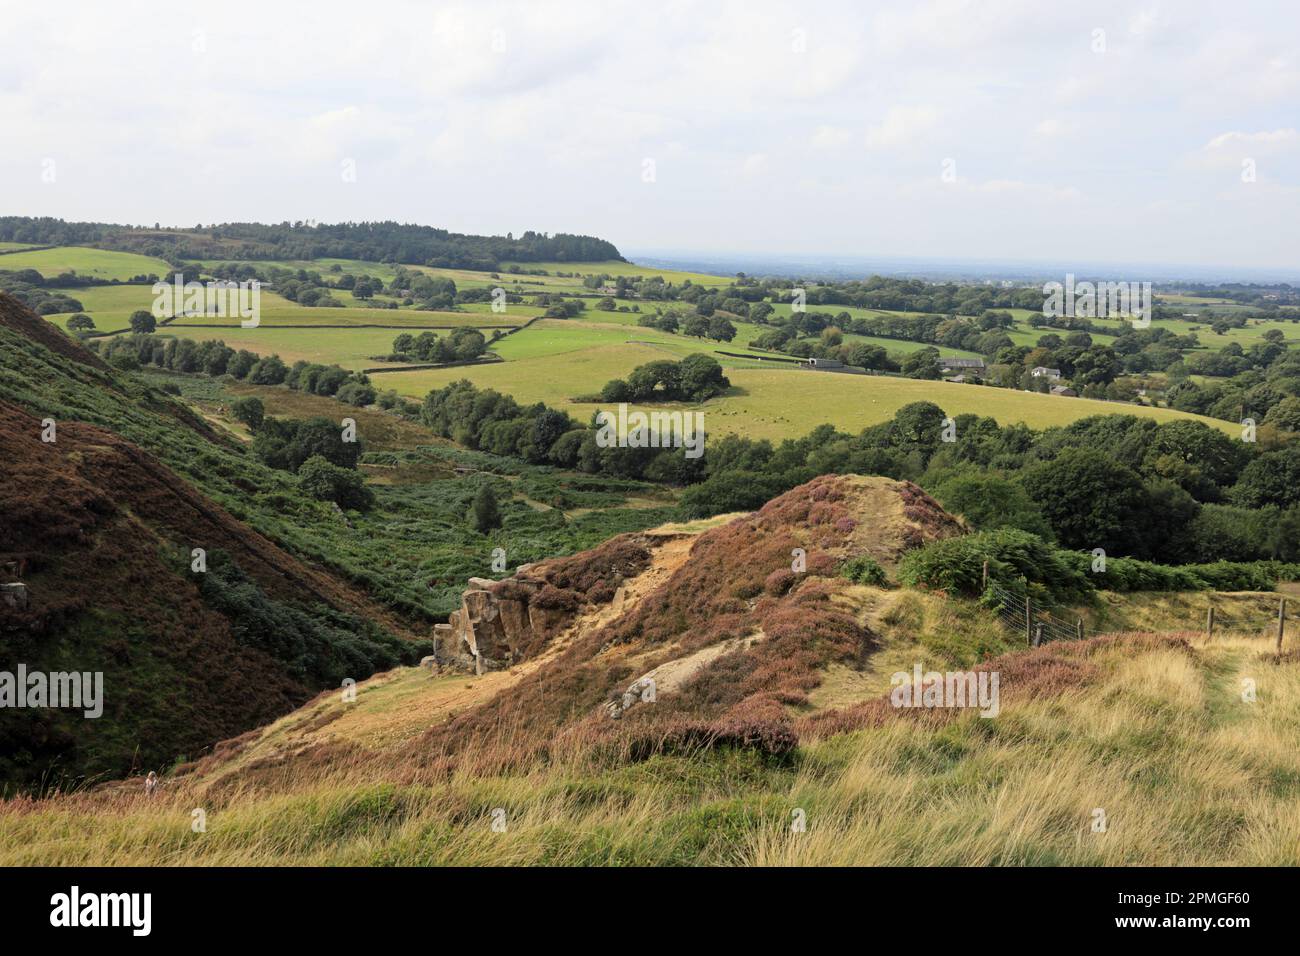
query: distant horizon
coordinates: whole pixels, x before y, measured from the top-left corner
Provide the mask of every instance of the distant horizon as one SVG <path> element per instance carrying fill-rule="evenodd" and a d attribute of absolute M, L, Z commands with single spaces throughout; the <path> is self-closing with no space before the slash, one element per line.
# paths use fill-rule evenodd
<path fill-rule="evenodd" d="M 618 246 L 624 257 L 636 264 L 660 268 L 704 272 L 725 268 L 724 276 L 742 272 L 752 276 L 797 274 L 842 278 L 850 274 L 927 278 L 937 277 L 1017 281 L 1065 277 L 1068 272 L 1079 278 L 1103 278 L 1116 281 L 1289 284 L 1300 282 L 1300 266 L 1292 268 L 1246 267 L 1167 263 L 1134 263 L 1052 259 L 1020 259 L 907 256 L 902 255 L 782 254 L 626 248 Z"/>
<path fill-rule="evenodd" d="M 697 249 L 674 247 L 624 246 L 614 237 L 532 225 L 524 229 L 499 231 L 465 228 L 398 218 L 367 217 L 329 222 L 313 219 L 264 218 L 185 224 L 102 220 L 0 211 L 0 215 L 88 223 L 124 228 L 155 229 L 180 232 L 219 227 L 238 222 L 270 226 L 286 222 L 318 227 L 350 222 L 360 223 L 389 221 L 463 235 L 496 238 L 520 236 L 529 231 L 547 235 L 587 235 L 610 242 L 628 262 L 651 267 L 732 276 L 739 272 L 757 276 L 848 278 L 872 275 L 974 281 L 1034 281 L 1072 274 L 1076 277 L 1122 281 L 1285 284 L 1300 283 L 1300 267 L 1267 266 L 1249 267 L 1205 263 L 1071 259 L 1047 256 L 1031 258 L 849 253 L 825 251 L 816 253 Z"/>

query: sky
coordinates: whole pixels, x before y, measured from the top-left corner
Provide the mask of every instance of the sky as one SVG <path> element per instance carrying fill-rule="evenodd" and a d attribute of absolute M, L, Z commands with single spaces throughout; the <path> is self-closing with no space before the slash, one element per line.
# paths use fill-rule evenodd
<path fill-rule="evenodd" d="M 1190 264 L 1258 269 L 1300 265 L 1300 5 L 1293 2 L 1053 2 L 926 0 L 899 2 L 696 2 L 357 3 L 110 3 L 0 0 L 1 214 L 147 224 L 395 219 L 473 233 L 568 232 L 598 235 L 627 250 Z"/>

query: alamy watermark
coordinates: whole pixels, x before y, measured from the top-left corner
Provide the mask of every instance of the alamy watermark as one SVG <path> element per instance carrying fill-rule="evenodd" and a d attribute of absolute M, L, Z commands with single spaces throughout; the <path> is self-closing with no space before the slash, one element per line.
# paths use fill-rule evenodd
<path fill-rule="evenodd" d="M 1099 318 L 1116 316 L 1131 319 L 1135 328 L 1147 328 L 1151 323 L 1153 300 L 1151 282 L 1076 282 L 1073 273 L 1067 273 L 1064 283 L 1049 280 L 1043 287 L 1044 296 L 1043 315 L 1050 318 L 1070 317 Z"/>
<path fill-rule="evenodd" d="M 924 672 L 918 661 L 912 673 L 896 672 L 891 677 L 891 704 L 896 708 L 979 708 L 980 716 L 987 718 L 997 717 L 1000 709 L 999 696 L 999 673 L 995 671 Z"/>
<path fill-rule="evenodd" d="M 704 412 L 656 411 L 648 413 L 641 411 L 628 411 L 627 403 L 619 403 L 617 415 L 603 410 L 597 413 L 596 422 L 598 429 L 596 439 L 598 447 L 605 448 L 617 447 L 630 448 L 685 448 L 685 457 L 691 459 L 700 457 L 705 450 Z"/>
<path fill-rule="evenodd" d="M 182 274 L 176 273 L 172 283 L 160 281 L 153 284 L 152 290 L 155 299 L 151 310 L 156 319 L 185 316 L 204 316 L 240 319 L 240 327 L 246 329 L 257 328 L 260 323 L 260 283 L 257 279 L 240 282 L 219 280 L 202 283 L 196 281 L 184 282 Z"/>
<path fill-rule="evenodd" d="M 50 925 L 57 928 L 98 927 L 115 927 L 130 928 L 135 937 L 149 936 L 151 930 L 151 913 L 152 895 L 148 892 L 97 893 L 81 891 L 78 885 L 72 885 L 69 892 L 53 894 L 50 899 L 51 911 L 49 919 Z"/>
<path fill-rule="evenodd" d="M 25 664 L 18 664 L 16 672 L 0 671 L 0 708 L 65 708 L 82 709 L 85 719 L 99 718 L 103 711 L 103 672 L 29 672 Z"/>

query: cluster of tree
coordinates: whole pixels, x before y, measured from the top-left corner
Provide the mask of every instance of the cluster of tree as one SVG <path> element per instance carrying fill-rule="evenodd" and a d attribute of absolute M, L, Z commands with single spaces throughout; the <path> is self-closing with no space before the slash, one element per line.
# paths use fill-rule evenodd
<path fill-rule="evenodd" d="M 768 314 L 772 304 L 793 304 L 800 294 L 805 307 L 834 306 L 953 315 L 980 315 L 989 310 L 1017 308 L 1041 310 L 1044 298 L 1041 286 L 1000 287 L 971 283 L 934 283 L 923 280 L 873 276 L 867 279 L 835 282 L 782 278 L 755 279 L 740 273 L 731 285 L 719 288 L 700 286 L 687 280 L 679 284 L 668 282 L 659 276 L 637 277 L 619 277 L 627 292 L 643 299 L 697 303 L 705 300 L 706 308 L 723 310 L 758 322 Z M 755 316 L 755 304 L 770 303 Z"/>
<path fill-rule="evenodd" d="M 264 417 L 254 436 L 252 448 L 255 455 L 268 466 L 297 474 L 309 460 L 317 456 L 336 468 L 355 471 L 362 451 L 360 440 L 345 440 L 344 431 L 339 422 L 323 417 L 296 419 Z"/>
<path fill-rule="evenodd" d="M 428 428 L 469 448 L 498 455 L 519 457 L 533 464 L 548 464 L 616 478 L 640 478 L 680 485 L 703 479 L 703 457 L 688 459 L 680 448 L 600 447 L 595 424 L 580 425 L 563 412 L 540 403 L 522 407 L 513 398 L 490 389 L 480 390 L 467 380 L 460 380 L 426 395 L 420 417 Z"/>
<path fill-rule="evenodd" d="M 950 423 L 939 406 L 924 401 L 903 407 L 892 420 L 850 435 L 822 425 L 805 437 L 775 444 L 731 435 L 709 442 L 703 458 L 686 460 L 679 449 L 598 448 L 594 424 L 583 427 L 541 404 L 523 408 L 507 396 L 461 381 L 427 395 L 421 418 L 436 432 L 473 448 L 615 477 L 639 477 L 690 485 L 681 502 L 686 517 L 755 509 L 771 498 L 823 473 L 864 473 L 917 481 L 979 528 L 1015 527 L 1071 550 L 1103 548 L 1109 555 L 1153 559 L 1171 563 L 1300 559 L 1300 444 L 1265 445 L 1238 440 L 1198 421 L 1160 423 L 1136 416 L 1098 415 L 1062 428 L 1034 431 L 1023 425 L 1000 426 L 994 419 L 963 414 Z M 942 440 L 949 423 L 956 441 Z"/>
<path fill-rule="evenodd" d="M 639 366 L 625 379 L 613 379 L 603 387 L 600 394 L 600 401 L 619 403 L 624 402 L 684 401 L 702 402 L 725 391 L 730 385 L 719 363 L 709 355 L 695 353 L 678 362 L 668 360 L 656 361 Z"/>
<path fill-rule="evenodd" d="M 410 270 L 399 267 L 385 291 L 406 304 L 412 304 L 426 310 L 452 310 L 456 304 L 458 291 L 454 280 L 446 277 L 432 276 L 417 270 Z"/>
<path fill-rule="evenodd" d="M 374 494 L 365 484 L 364 477 L 355 467 L 360 454 L 354 443 L 344 443 L 341 438 L 342 432 L 327 419 L 317 418 L 306 421 L 267 419 L 263 401 L 255 395 L 235 399 L 231 404 L 231 414 L 238 420 L 244 422 L 255 435 L 254 451 L 262 461 L 270 466 L 298 473 L 298 485 L 306 494 L 319 500 L 333 501 L 341 507 L 368 511 L 374 504 Z M 336 443 L 330 435 L 335 432 L 341 437 Z"/>
<path fill-rule="evenodd" d="M 735 336 L 737 331 L 734 325 L 723 316 L 715 314 L 710 317 L 698 315 L 689 315 L 678 322 L 676 314 L 671 311 L 662 316 L 658 316 L 654 322 L 639 322 L 644 325 L 653 325 L 657 328 L 674 333 L 678 331 L 687 336 L 729 343 Z"/>
<path fill-rule="evenodd" d="M 377 394 L 366 375 L 337 366 L 299 361 L 290 367 L 277 355 L 261 356 L 244 349 L 236 351 L 219 340 L 200 341 L 147 334 L 131 334 L 90 341 L 90 347 L 116 368 L 132 372 L 148 365 L 183 373 L 201 373 L 216 377 L 228 375 L 235 379 L 259 385 L 284 385 L 291 389 L 335 398 L 344 403 L 359 407 L 376 403 Z"/>
<path fill-rule="evenodd" d="M 79 300 L 49 288 L 43 276 L 38 271 L 30 269 L 0 271 L 0 290 L 12 295 L 37 314 L 48 315 L 82 311 L 83 305 Z"/>
<path fill-rule="evenodd" d="M 1171 369 L 1170 378 L 1173 382 L 1164 395 L 1170 407 L 1236 422 L 1252 419 L 1288 431 L 1300 431 L 1300 418 L 1295 411 L 1300 395 L 1300 352 L 1287 351 L 1274 343 L 1266 343 L 1266 347 L 1253 346 L 1242 355 L 1228 354 L 1230 359 L 1242 359 L 1249 365 L 1225 381 L 1198 383 L 1188 378 L 1188 367 Z M 1273 358 L 1263 365 L 1257 363 L 1271 353 Z"/>
<path fill-rule="evenodd" d="M 0 217 L 0 241 L 54 245 L 89 244 L 164 258 L 171 262 L 189 259 L 294 260 L 337 258 L 493 271 L 504 262 L 591 262 L 623 259 L 614 244 L 594 237 L 559 233 L 552 235 L 527 230 L 519 238 L 465 235 L 431 227 L 389 221 L 327 224 L 301 222 L 272 224 L 232 223 L 184 228 L 170 228 L 91 223 L 69 223 L 53 218 Z"/>
<path fill-rule="evenodd" d="M 1300 445 L 1262 449 L 1198 422 L 1183 421 L 1158 424 L 1148 419 L 1113 415 L 1092 417 L 1063 428 L 1034 432 L 1022 426 L 999 427 L 993 420 L 961 415 L 955 421 L 956 442 L 942 442 L 943 414 L 936 406 L 923 403 L 905 407 L 891 424 L 868 429 L 855 439 L 829 441 L 840 461 L 832 470 L 872 470 L 922 482 L 951 510 L 965 514 L 977 527 L 1019 527 L 1072 549 L 1102 548 L 1110 554 L 1154 558 L 1169 562 L 1300 558 L 1300 486 Z M 716 505 L 730 505 L 743 483 L 726 482 L 719 489 L 729 495 Z M 704 485 L 687 492 L 712 501 Z M 831 462 L 809 455 L 820 471 Z"/>
<path fill-rule="evenodd" d="M 637 320 L 639 327 L 652 328 L 671 334 L 675 334 L 679 331 L 681 324 L 681 315 L 676 311 L 671 309 L 666 312 L 660 311 L 653 313 L 642 313 Z"/>
<path fill-rule="evenodd" d="M 470 328 L 454 329 L 447 337 L 441 337 L 427 330 L 417 335 L 402 332 L 393 340 L 393 353 L 386 357 L 388 361 L 441 363 L 471 361 L 480 357 L 487 351 L 487 341 L 481 332 Z"/>
<path fill-rule="evenodd" d="M 1284 310 L 1287 305 L 1300 306 L 1300 290 L 1288 283 L 1224 283 L 1216 285 L 1209 285 L 1202 283 L 1191 283 L 1177 289 L 1181 293 L 1194 297 L 1220 300 L 1224 299 L 1243 305 L 1248 305 L 1267 310 L 1271 309 Z"/>
<path fill-rule="evenodd" d="M 1009 313 L 988 311 L 978 319 L 939 315 L 854 317 L 845 311 L 833 316 L 830 312 L 810 311 L 763 319 L 762 323 L 771 327 L 754 339 L 753 346 L 776 350 L 799 357 L 833 358 L 855 366 L 884 371 L 899 371 L 906 359 L 899 356 L 891 357 L 878 346 L 844 340 L 845 333 L 939 345 L 951 350 L 967 350 L 990 356 L 1013 343 L 1005 331 L 1013 323 Z M 922 377 L 938 377 L 937 371 L 926 367 Z"/>

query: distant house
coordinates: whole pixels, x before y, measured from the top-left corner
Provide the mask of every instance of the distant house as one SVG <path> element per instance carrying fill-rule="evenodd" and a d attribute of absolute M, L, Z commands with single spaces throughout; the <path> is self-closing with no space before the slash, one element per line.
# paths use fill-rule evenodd
<path fill-rule="evenodd" d="M 598 293 L 608 296 L 614 296 L 618 294 L 618 288 L 611 286 L 605 285 L 598 288 Z"/>
<path fill-rule="evenodd" d="M 1077 391 L 1067 386 L 1056 385 L 1051 387 L 1050 394 L 1068 397 L 1077 397 L 1078 395 Z"/>
<path fill-rule="evenodd" d="M 845 367 L 844 363 L 833 359 L 812 357 L 807 360 L 807 364 L 811 367 L 822 369 L 836 369 Z"/>
<path fill-rule="evenodd" d="M 986 368 L 983 358 L 970 358 L 944 357 L 940 356 L 937 361 L 942 370 L 960 370 L 982 371 Z"/>
<path fill-rule="evenodd" d="M 1061 378 L 1062 374 L 1060 370 L 1055 368 L 1049 368 L 1048 367 L 1035 367 L 1030 371 L 1033 378 L 1046 378 L 1053 381 L 1057 381 Z"/>

